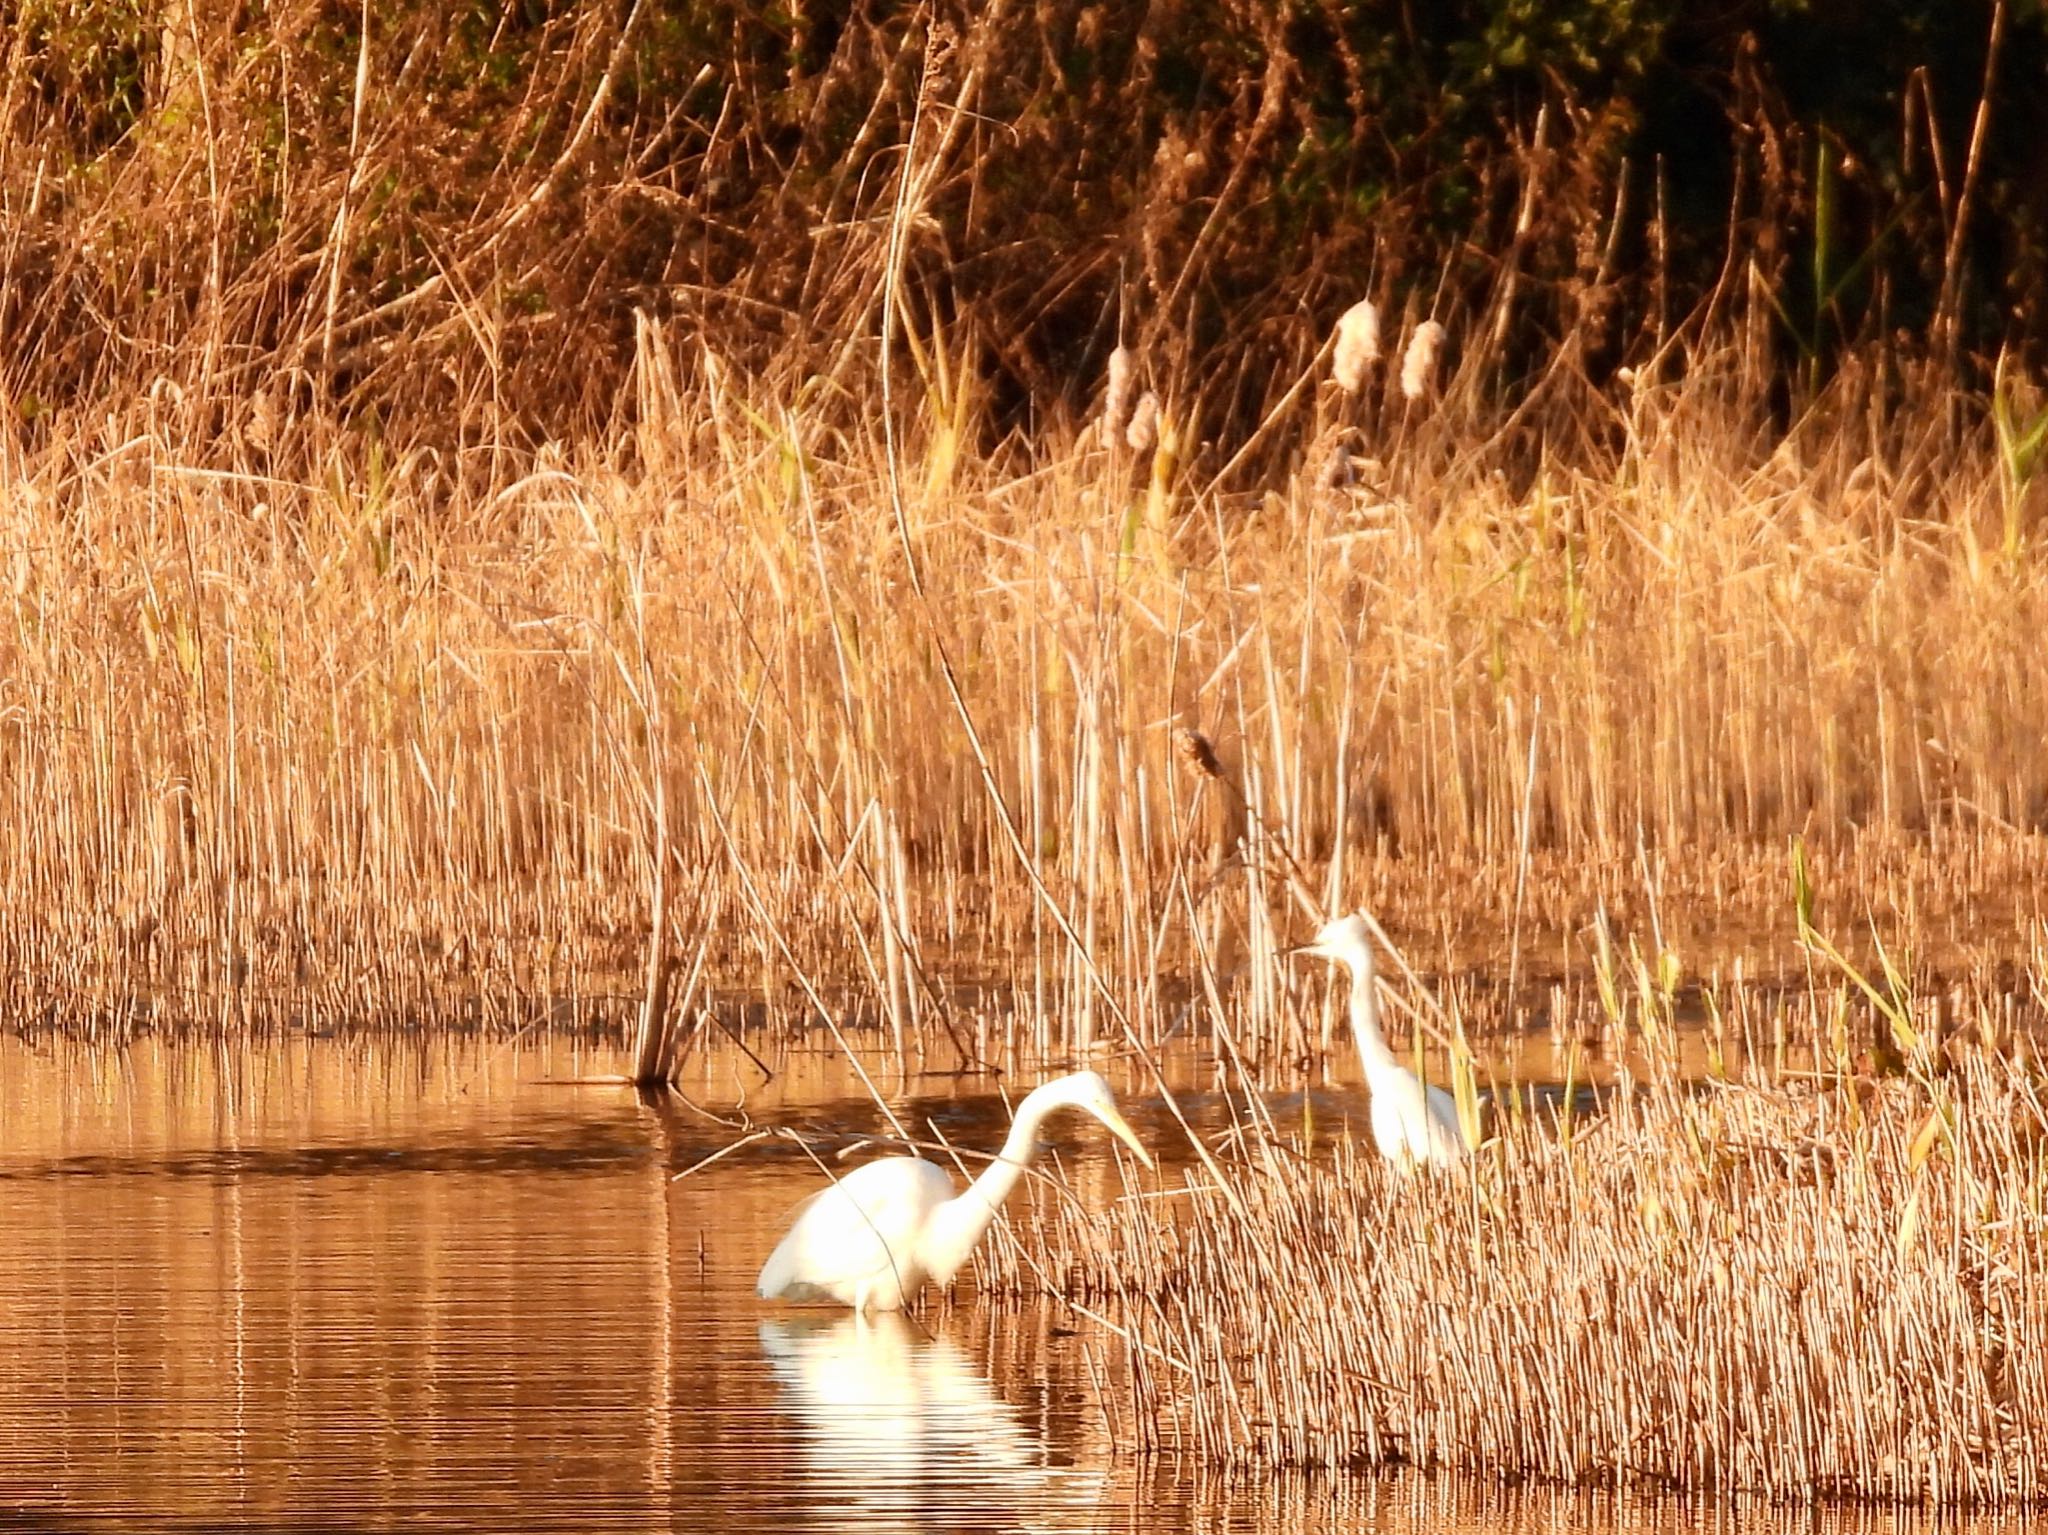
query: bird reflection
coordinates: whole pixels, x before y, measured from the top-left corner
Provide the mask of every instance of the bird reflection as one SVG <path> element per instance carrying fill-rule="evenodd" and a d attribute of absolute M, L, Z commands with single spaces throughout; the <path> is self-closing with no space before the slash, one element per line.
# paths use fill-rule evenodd
<path fill-rule="evenodd" d="M 803 1430 L 803 1454 L 810 1484 L 801 1500 L 821 1526 L 834 1529 L 933 1530 L 993 1526 L 1034 1530 L 1095 1527 L 1106 1479 L 1102 1472 L 1055 1464 L 1044 1440 L 993 1389 L 989 1380 L 951 1339 L 931 1336 L 899 1313 L 768 1320 L 758 1329 L 763 1350 Z"/>

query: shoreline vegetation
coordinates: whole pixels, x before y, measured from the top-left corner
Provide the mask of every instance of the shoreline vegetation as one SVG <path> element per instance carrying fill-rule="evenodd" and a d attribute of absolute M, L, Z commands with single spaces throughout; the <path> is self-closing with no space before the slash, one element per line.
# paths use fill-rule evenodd
<path fill-rule="evenodd" d="M 1122 1052 L 1141 1088 L 1164 1046 L 1203 1051 L 1248 1118 L 1184 1194 L 1047 1217 L 986 1260 L 983 1283 L 1111 1298 L 1127 1325 L 1141 1444 L 1262 1466 L 1409 1462 L 1504 1474 L 1940 1502 L 2040 1500 L 2048 1404 L 2041 1030 L 2048 997 L 2047 216 L 2039 206 L 2048 18 L 2000 0 L 1914 25 L 1678 7 L 1291 7 L 620 7 L 247 9 L 21 0 L 0 40 L 0 1027 L 83 1037 L 565 1027 L 626 1038 L 646 1084 L 719 1029 L 765 1055 L 830 1039 L 850 1060 L 1023 1071 Z M 1395 1182 L 1354 1148 L 1306 1159 L 1259 1105 L 1349 1054 L 1333 1009 L 1277 952 L 1352 906 L 1374 912 L 1427 977 L 1392 1024 L 1494 1114 L 1469 1179 Z M 1613 1058 L 1594 1108 L 1475 1081 L 1476 1042 L 1535 1028 Z"/>
<path fill-rule="evenodd" d="M 1297 473 L 1254 495 L 1203 488 L 1165 457 L 1064 439 L 986 459 L 959 456 L 937 394 L 907 412 L 891 477 L 880 441 L 817 436 L 767 387 L 715 369 L 701 393 L 675 382 L 684 360 L 712 355 L 648 323 L 634 377 L 642 419 L 607 444 L 542 449 L 489 495 L 459 491 L 432 456 L 341 445 L 308 477 L 198 467 L 176 422 L 146 410 L 69 441 L 0 455 L 10 585 L 0 957 L 15 1019 L 115 1036 L 132 1027 L 349 1027 L 374 1019 L 504 1028 L 546 1017 L 628 1028 L 650 995 L 670 1022 L 708 1000 L 799 1024 L 837 1010 L 902 1042 L 949 1023 L 957 981 L 1015 993 L 1025 1038 L 1062 1048 L 1222 1012 L 1264 1057 L 1290 1038 L 1269 958 L 1323 907 L 1368 904 L 1429 969 L 1571 985 L 1580 1008 L 1595 922 L 1605 911 L 1623 948 L 1696 957 L 1712 973 L 1798 980 L 1789 853 L 1810 859 L 1823 931 L 1864 954 L 1872 937 L 1919 958 L 1941 989 L 1992 984 L 2038 1010 L 2048 787 L 2047 562 L 1989 424 L 1917 469 L 1846 399 L 1745 463 L 1708 369 L 1615 403 L 1628 428 L 1602 467 L 1546 468 L 1518 489 L 1447 442 L 1397 440 L 1375 479 L 1332 491 Z"/>
<path fill-rule="evenodd" d="M 1920 1504 L 2040 1503 L 2048 1457 L 2048 1304 L 2040 1273 L 2048 1118 L 2038 1066 L 1975 1051 L 1935 1076 L 1904 1079 L 1818 1073 L 1764 1082 L 1688 1082 L 1654 1071 L 1604 1092 L 1596 1110 L 1506 1122 L 1466 1176 L 1404 1179 L 1387 1172 L 1361 1137 L 1308 1157 L 1297 1146 L 1260 1142 L 1231 1167 L 1234 1200 L 1192 1173 L 1180 1197 L 1126 1199 L 1099 1211 L 1058 1199 L 982 1269 L 984 1289 L 1039 1294 L 1045 1285 L 1117 1318 L 1133 1386 L 1131 1429 L 1139 1450 L 1246 1468 L 1416 1465 L 1507 1479 Z"/>
<path fill-rule="evenodd" d="M 750 8 L 288 14 L 30 0 L 0 48 L 0 590 L 2 594 L 0 964 L 15 1025 L 73 1030 L 582 1026 L 635 1032 L 648 1078 L 704 1023 L 878 1027 L 897 1056 L 939 1032 L 1046 1052 L 1228 1029 L 1258 1067 L 1314 1053 L 1268 961 L 1312 916 L 1364 903 L 1439 976 L 1475 962 L 1584 1015 L 1592 929 L 1720 980 L 1801 977 L 1783 895 L 1795 838 L 1814 870 L 1821 928 L 1859 953 L 1887 941 L 1937 989 L 1989 985 L 2038 1006 L 2048 693 L 2036 652 L 2048 613 L 2048 408 L 2029 327 L 2048 290 L 2034 245 L 2033 96 L 2007 87 L 2048 54 L 2048 24 L 1994 0 L 1978 21 L 1845 52 L 1823 19 L 1695 23 L 1657 7 L 1600 17 L 1350 12 L 857 9 L 779 20 Z M 1800 63 L 1822 45 L 1848 61 L 1824 81 Z"/>

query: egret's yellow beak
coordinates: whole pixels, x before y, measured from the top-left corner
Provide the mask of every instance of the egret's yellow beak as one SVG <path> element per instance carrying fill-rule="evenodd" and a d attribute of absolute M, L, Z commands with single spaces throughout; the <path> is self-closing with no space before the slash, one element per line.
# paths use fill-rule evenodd
<path fill-rule="evenodd" d="M 1156 1170 L 1156 1164 L 1152 1156 L 1140 1142 L 1135 1132 L 1115 1107 L 1106 1107 L 1099 1116 L 1111 1131 L 1124 1141 L 1133 1153 L 1148 1170 Z"/>

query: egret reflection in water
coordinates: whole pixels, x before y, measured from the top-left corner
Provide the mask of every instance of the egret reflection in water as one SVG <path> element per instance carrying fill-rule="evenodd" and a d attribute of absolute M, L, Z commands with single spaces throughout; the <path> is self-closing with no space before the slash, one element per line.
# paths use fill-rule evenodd
<path fill-rule="evenodd" d="M 801 1429 L 801 1452 L 810 1484 L 802 1501 L 825 1527 L 842 1530 L 981 1527 L 1098 1528 L 1107 1473 L 1065 1464 L 952 1339 L 929 1335 L 899 1312 L 765 1321 L 758 1330 L 763 1350 Z"/>

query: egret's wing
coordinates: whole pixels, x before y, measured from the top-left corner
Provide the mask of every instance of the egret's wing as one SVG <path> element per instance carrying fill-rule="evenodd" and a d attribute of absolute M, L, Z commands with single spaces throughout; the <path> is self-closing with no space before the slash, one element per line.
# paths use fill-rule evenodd
<path fill-rule="evenodd" d="M 1458 1123 L 1456 1101 L 1445 1088 L 1430 1084 L 1426 1089 L 1426 1099 L 1430 1118 L 1437 1123 L 1454 1129 Z"/>
<path fill-rule="evenodd" d="M 759 1296 L 799 1301 L 838 1298 L 839 1292 L 894 1273 L 907 1277 L 921 1232 L 932 1209 L 953 1195 L 952 1179 L 936 1164 L 913 1158 L 890 1158 L 866 1164 L 800 1204 L 791 1228 L 763 1266 L 757 1286 Z"/>
<path fill-rule="evenodd" d="M 1426 1089 L 1429 1125 L 1430 1151 L 1434 1160 L 1462 1160 L 1468 1153 L 1455 1099 L 1447 1090 L 1430 1084 Z"/>
<path fill-rule="evenodd" d="M 1385 1156 L 1404 1171 L 1419 1166 L 1442 1166 L 1463 1160 L 1467 1152 L 1458 1123 L 1454 1099 L 1441 1088 L 1424 1084 L 1406 1070 L 1374 1084 L 1371 1115 L 1376 1140 Z"/>

